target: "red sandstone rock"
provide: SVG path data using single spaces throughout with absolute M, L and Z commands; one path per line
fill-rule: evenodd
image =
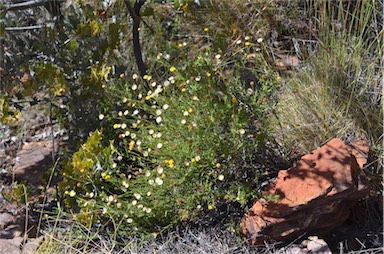
M 325 145 L 309 154 L 303 156 L 296 165 L 287 170 L 281 170 L 275 183 L 269 186 L 263 198 L 257 201 L 244 217 L 241 223 L 243 238 L 252 244 L 258 244 L 271 239 L 280 241 L 292 239 L 305 232 L 320 234 L 328 232 L 342 224 L 348 218 L 350 208 L 354 206 L 357 201 L 367 195 L 369 191 L 367 180 L 362 168 L 366 161 L 369 146 L 363 141 L 354 142 L 353 146 L 348 146 L 338 139 L 333 139 Z M 270 202 L 271 196 L 275 201 Z
M 39 141 L 37 142 L 31 142 L 24 144 L 21 150 L 17 152 L 15 165 L 12 170 L 12 174 L 14 175 L 16 180 L 24 180 L 31 183 L 35 185 L 39 183 L 40 179 L 53 163 L 51 154 L 52 154 L 52 141 Z M 55 149 L 57 152 L 57 147 Z

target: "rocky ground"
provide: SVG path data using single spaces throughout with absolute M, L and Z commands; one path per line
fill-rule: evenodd
M 38 226 L 36 216 L 33 215 L 32 209 L 38 202 L 38 200 L 42 197 L 38 195 L 27 198 L 28 202 L 22 201 L 23 197 L 18 194 L 15 183 L 23 183 L 32 190 L 41 190 L 44 192 L 50 191 L 42 180 L 49 172 L 54 162 L 59 150 L 60 144 L 65 141 L 65 130 L 59 128 L 57 122 L 52 125 L 46 114 L 38 109 L 31 107 L 24 114 L 20 127 L 14 128 L 0 124 L 0 236 L 0 253 L 8 254 L 15 253 L 33 253 L 43 238 L 37 231 Z

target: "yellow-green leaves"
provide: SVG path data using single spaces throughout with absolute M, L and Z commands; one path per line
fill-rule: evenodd
M 78 25 L 77 29 L 77 33 L 80 37 L 84 38 L 85 37 L 89 37 L 98 35 L 101 31 L 101 25 L 96 20 L 92 20 L 91 22 L 85 23 L 83 22 Z
M 98 178 L 103 170 L 108 170 L 109 166 L 112 161 L 112 157 L 115 152 L 115 149 L 111 141 L 108 146 L 104 146 L 102 142 L 103 138 L 102 132 L 96 129 L 87 140 L 73 156 L 71 161 L 69 161 L 65 167 L 63 174 L 64 179 L 60 186 L 61 190 L 65 193 L 65 202 L 67 207 L 76 207 L 78 204 L 78 198 L 88 197 L 92 198 L 94 194 L 90 194 L 89 186 L 98 182 L 102 184 Z
M 92 65 L 94 66 L 91 66 L 91 78 L 94 80 L 99 82 L 104 81 L 108 81 L 108 76 L 111 70 L 111 67 L 104 65 L 100 66 L 96 65 Z
M 34 70 L 35 72 L 35 76 L 36 82 L 32 82 L 31 90 L 35 91 L 40 87 L 36 87 L 38 83 L 40 86 L 44 84 L 48 87 L 53 95 L 58 96 L 64 96 L 69 92 L 63 72 L 55 65 L 51 63 L 42 62 L 42 63 L 37 64 Z M 24 83 L 24 88 L 28 91 L 30 85 L 28 83 Z
M 4 123 L 11 126 L 16 124 L 20 118 L 21 114 L 22 113 L 18 110 L 10 106 L 10 102 L 9 98 L 5 97 L 0 97 L 0 122 Z
M 12 185 L 12 189 L 10 190 L 3 190 L 3 194 L 5 198 L 8 202 L 18 202 L 23 204 L 27 204 L 30 191 L 25 184 L 21 183 L 13 183 Z
M 194 1 L 192 0 L 174 0 L 174 6 L 176 9 L 180 9 L 184 11 L 185 12 L 187 12 L 188 11 L 190 6 Z
M 78 42 L 74 39 L 71 39 L 67 44 L 68 49 L 71 51 L 75 51 L 77 50 L 79 46 Z
M 96 36 L 99 32 L 100 34 L 101 28 L 101 27 L 99 23 L 95 20 L 92 20 L 89 25 L 90 27 L 92 36 Z

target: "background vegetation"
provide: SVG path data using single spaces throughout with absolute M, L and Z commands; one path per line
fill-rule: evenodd
M 127 239 L 142 239 L 162 236 L 189 225 L 222 225 L 236 232 L 238 221 L 260 192 L 264 184 L 291 161 L 336 137 L 348 142 L 360 139 L 368 140 L 372 150 L 366 170 L 373 187 L 370 199 L 382 197 L 382 86 L 383 18 L 379 1 L 288 1 L 257 0 L 251 1 L 154 1 L 147 0 L 141 9 L 142 22 L 139 31 L 143 56 L 148 72 L 141 76 L 137 70 L 132 46 L 131 21 L 124 1 L 65 1 L 58 10 L 55 6 L 41 6 L 37 8 L 7 12 L 3 6 L 0 34 L 3 45 L 1 74 L 0 121 L 16 127 L 26 108 L 39 104 L 47 104 L 47 114 L 68 130 L 70 139 L 60 162 L 55 169 L 55 177 L 60 181 L 57 196 L 60 206 L 48 217 L 46 224 L 51 226 L 50 239 L 42 245 L 41 252 L 85 252 L 95 249 L 126 251 L 119 245 Z M 34 24 L 42 28 L 25 30 L 21 33 L 9 28 Z M 68 234 L 56 233 L 69 222 L 74 222 Z M 125 246 L 141 246 L 136 240 Z

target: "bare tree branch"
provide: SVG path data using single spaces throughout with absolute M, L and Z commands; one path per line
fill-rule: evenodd
M 51 1 L 53 0 L 31 0 L 29 1 L 18 3 L 16 3 L 5 5 L 5 8 L 9 11 L 22 10 L 37 7 L 42 6 Z M 66 0 L 56 0 L 56 2 L 63 2 Z
M 18 27 L 6 27 L 5 30 L 8 31 L 20 31 L 31 30 L 44 28 L 47 26 L 41 25 L 34 25 L 34 26 Z
M 125 3 L 132 19 L 133 25 L 132 27 L 133 45 L 134 54 L 136 62 L 139 72 L 141 76 L 142 77 L 147 74 L 147 68 L 143 61 L 140 42 L 140 36 L 139 32 L 140 24 L 140 10 L 141 8 L 144 4 L 146 0 L 136 0 L 133 7 L 131 5 L 130 0 L 124 0 Z

